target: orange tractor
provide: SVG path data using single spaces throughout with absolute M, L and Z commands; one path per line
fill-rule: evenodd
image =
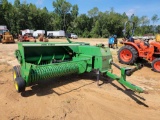
M 48 42 L 48 38 L 47 38 L 42 34 L 40 34 L 38 39 L 39 39 L 40 42 Z
M 20 34 L 18 37 L 18 41 L 23 42 L 36 42 L 36 40 L 32 35 L 31 33 L 27 33 L 22 36 Z
M 124 64 L 135 64 L 133 63 L 137 62 L 138 58 L 142 58 L 146 60 L 151 63 L 152 68 L 155 72 L 159 72 L 160 74 L 160 35 L 158 35 L 157 34 L 156 39 L 157 40 L 149 42 L 148 40 L 136 40 L 132 41 L 128 40 L 130 41 L 127 40 L 123 42 L 124 46 L 120 48 L 118 52 L 118 56 L 119 62 L 123 63 Z

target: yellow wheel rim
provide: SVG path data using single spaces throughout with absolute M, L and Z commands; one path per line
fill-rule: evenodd
M 18 91 L 18 85 L 16 81 L 15 80 L 14 84 L 17 91 Z
M 17 76 L 16 77 L 16 72 L 14 70 L 13 76 L 14 80 L 15 80 Z

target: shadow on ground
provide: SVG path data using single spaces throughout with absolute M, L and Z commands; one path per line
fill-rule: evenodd
M 87 86 L 91 84 L 96 84 L 97 80 L 96 79 L 96 74 L 94 73 L 83 73 L 85 74 L 75 75 L 74 75 L 62 77 L 46 80 L 41 81 L 36 84 L 32 86 L 31 85 L 31 90 L 28 90 L 20 94 L 24 97 L 28 97 L 32 96 L 36 94 L 38 96 L 43 96 L 55 93 L 55 94 L 59 96 L 65 94 L 66 94 L 79 89 L 83 87 Z M 132 99 L 137 103 L 146 107 L 149 107 L 141 100 L 145 101 L 145 99 L 140 96 L 136 94 L 135 93 L 135 92 L 128 89 L 123 86 L 126 89 L 124 90 L 118 86 L 111 82 L 114 81 L 111 78 L 100 76 L 100 80 L 102 81 L 102 84 L 99 85 L 102 86 L 104 84 L 110 84 L 117 88 L 117 89 L 121 91 Z M 70 88 L 70 90 L 63 92 L 59 93 L 53 90 L 53 88 L 57 88 L 64 85 L 77 81 L 81 80 L 79 79 L 89 80 L 93 80 L 93 82 L 86 83 L 80 86 L 72 88 Z
M 26 90 L 26 91 L 21 93 L 22 96 L 24 97 L 28 97 L 36 94 L 38 96 L 43 96 L 55 93 L 55 94 L 60 95 L 62 95 L 73 91 L 79 89 L 83 87 L 91 84 L 95 82 L 96 81 L 96 77 L 93 73 L 89 74 L 85 73 L 83 74 L 77 75 L 63 76 L 65 77 L 54 78 L 46 80 L 42 80 L 31 86 L 30 85 L 31 89 L 32 90 Z M 70 90 L 66 92 L 63 92 L 59 93 L 53 90 L 53 88 L 57 88 L 61 86 L 63 86 L 70 83 L 81 80 L 82 79 L 88 79 L 93 80 L 93 82 L 84 84 L 75 88 L 76 87 L 75 85 L 74 89 L 70 88 Z

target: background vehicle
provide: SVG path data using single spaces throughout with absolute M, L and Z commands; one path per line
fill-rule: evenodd
M 65 36 L 67 38 L 71 38 L 71 33 L 66 33 Z
M 152 34 L 146 34 L 142 36 L 133 36 L 134 39 L 138 39 L 147 40 L 154 40 L 155 38 L 156 37 Z
M 78 37 L 76 34 L 72 33 L 71 34 L 71 38 L 73 39 L 77 39 Z
M 0 42 L 5 43 L 15 43 L 13 36 L 10 34 L 8 28 L 7 30 L 7 26 L 3 25 L 0 25 Z
M 18 39 L 20 42 L 36 42 L 36 40 L 33 36 L 32 33 L 27 33 L 22 36 L 20 35 Z
M 13 36 L 8 32 L 4 32 L 2 36 L 1 42 L 4 43 L 15 43 Z
M 23 37 L 27 32 L 28 35 L 28 33 L 33 35 L 34 30 L 26 29 L 25 30 L 21 30 L 22 34 Z
M 126 40 L 123 44 L 125 45 L 119 49 L 118 54 L 118 58 L 121 63 L 126 64 L 135 64 L 133 63 L 137 62 L 138 58 L 142 58 L 150 62 L 153 70 L 160 73 L 160 37 L 158 34 L 156 37 L 156 41 L 153 41 L 149 43 L 149 40 L 139 40 L 141 39 L 133 40 L 134 41 Z
M 53 33 L 48 33 L 47 36 L 49 38 L 54 38 Z
M 47 37 L 50 38 L 54 38 L 65 37 L 65 32 L 62 30 L 58 30 L 60 31 L 47 31 Z
M 9 30 L 8 31 L 7 26 L 3 25 L 0 25 L 0 43 L 2 40 L 3 36 L 2 36 L 4 32 L 8 32 Z
M 66 33 L 65 37 L 66 36 L 68 38 L 77 39 L 78 37 L 76 34 L 72 33 Z
M 23 35 L 19 35 L 18 40 L 21 42 L 32 42 L 30 41 L 36 42 L 36 40 L 33 36 L 33 32 L 35 31 L 28 29 L 24 30 L 21 30 L 22 34 Z
M 39 36 L 39 35 L 43 34 L 44 35 L 45 34 L 45 30 L 37 30 L 33 32 L 33 37 L 38 38 Z
M 38 39 L 40 42 L 48 42 L 48 38 L 45 37 L 44 34 L 41 34 Z

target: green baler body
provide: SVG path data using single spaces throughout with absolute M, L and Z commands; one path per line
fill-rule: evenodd
M 21 77 L 25 82 L 25 86 L 28 86 L 35 82 L 39 80 L 45 80 L 49 78 L 57 77 L 62 76 L 73 74 L 81 74 L 85 72 L 90 72 L 94 70 L 98 71 L 111 78 L 114 80 L 116 80 L 121 84 L 135 91 L 140 92 L 138 93 L 143 92 L 143 89 L 130 83 L 126 81 L 126 68 L 120 68 L 121 70 L 121 77 L 119 77 L 111 72 L 112 71 L 111 66 L 112 60 L 112 56 L 109 48 L 101 44 L 94 46 L 90 46 L 89 44 L 85 43 L 73 43 L 69 40 L 68 39 L 69 43 L 59 43 L 49 42 L 45 43 L 45 42 L 32 43 L 26 42 L 25 43 L 21 42 L 18 43 L 18 50 L 15 51 L 16 58 L 17 58 L 20 64 L 20 73 Z
M 16 56 L 21 64 L 21 68 L 20 72 L 22 77 L 25 81 L 27 86 L 29 86 L 32 82 L 49 78 L 55 77 L 72 74 L 75 73 L 79 74 L 92 71 L 94 69 L 98 69 L 102 72 L 106 71 L 111 69 L 111 65 L 109 64 L 109 60 L 113 59 L 112 58 L 109 48 L 105 47 L 90 46 L 82 43 L 46 43 L 42 42 L 44 43 L 18 43 L 18 49 L 16 52 Z

